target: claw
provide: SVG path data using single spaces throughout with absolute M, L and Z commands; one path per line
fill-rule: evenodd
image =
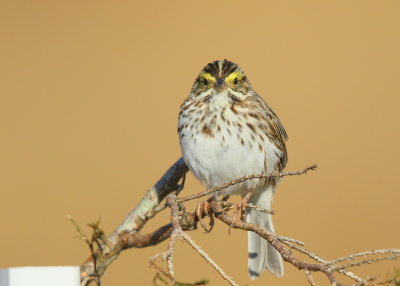
M 196 215 L 200 224 L 204 230 L 208 233 L 213 229 L 214 225 L 214 217 L 211 211 L 211 209 L 210 202 L 214 199 L 212 198 L 211 198 L 206 201 L 203 201 L 198 204 L 196 210 Z M 207 228 L 203 221 L 203 218 L 204 216 L 208 216 L 210 220 L 209 223 L 209 228 Z
M 228 232 L 229 235 L 231 230 L 231 229 L 233 225 L 236 220 L 236 218 L 239 212 L 240 212 L 240 216 L 239 220 L 244 220 L 246 213 L 246 209 L 247 201 L 242 200 L 242 201 L 237 204 L 235 204 L 232 208 L 236 209 L 235 210 L 232 218 L 232 222 L 229 227 Z
M 239 203 L 235 204 L 226 210 L 235 209 L 232 219 L 232 223 L 230 225 L 228 230 L 228 234 L 230 234 L 230 231 L 233 225 L 234 224 L 238 213 L 240 212 L 240 220 L 243 221 L 245 220 L 246 211 L 246 207 L 250 198 L 254 191 L 249 191 L 243 198 Z

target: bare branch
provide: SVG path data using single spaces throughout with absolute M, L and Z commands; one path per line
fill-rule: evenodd
M 332 272 L 327 266 L 320 264 L 312 264 L 301 261 L 294 256 L 291 251 L 285 248 L 278 240 L 276 235 L 270 231 L 266 229 L 246 222 L 240 221 L 234 221 L 231 217 L 224 213 L 220 205 L 216 202 L 211 202 L 211 205 L 213 212 L 217 218 L 232 228 L 255 232 L 270 243 L 281 255 L 284 261 L 288 262 L 293 265 L 300 270 L 306 270 L 314 272 L 321 272 L 325 274 L 329 280 L 332 286 L 333 285 L 339 286 L 344 284 L 338 283 Z
M 333 265 L 329 261 L 314 253 L 304 248 L 304 244 L 302 245 L 298 243 L 295 243 L 283 237 L 283 240 L 281 236 L 277 236 L 277 239 L 284 244 L 297 251 L 301 253 L 306 255 L 315 261 L 318 262 L 323 265 Z M 366 281 L 353 273 L 344 269 L 338 269 L 338 272 L 354 280 L 354 281 L 361 282 Z
M 400 253 L 396 255 L 389 256 L 385 257 L 375 258 L 350 263 L 343 265 L 332 267 L 332 271 L 350 268 L 350 267 L 359 266 L 367 264 L 370 264 L 382 261 L 390 260 L 394 260 L 400 257 Z
M 230 285 L 235 286 L 237 286 L 236 282 L 233 281 L 232 278 L 227 275 L 222 268 L 217 265 L 199 245 L 195 243 L 187 233 L 183 232 L 182 233 L 182 237 L 204 258 L 224 279 L 228 281 Z
M 183 231 L 180 225 L 179 207 L 178 206 L 177 198 L 175 194 L 171 194 L 167 196 L 167 205 L 171 208 L 171 213 L 172 223 L 174 228 L 167 251 L 162 255 L 167 261 L 169 273 L 168 277 L 171 277 L 172 281 L 175 282 L 175 278 L 173 268 L 173 251 L 175 243 L 178 238 L 182 238 L 206 260 L 221 276 L 223 279 L 227 280 L 229 284 L 233 286 L 237 286 L 236 282 L 233 281 L 231 277 L 229 277 L 217 263 L 211 259 L 208 255 L 199 245 L 194 242 L 188 234 Z M 161 255 L 157 255 L 157 257 Z
M 376 250 L 371 250 L 349 255 L 344 257 L 342 257 L 332 260 L 329 261 L 330 264 L 335 264 L 339 262 L 347 261 L 352 260 L 358 257 L 370 255 L 379 254 L 400 254 L 400 250 L 398 249 L 380 249 Z
M 311 271 L 307 270 L 305 270 L 305 274 L 310 285 L 313 286 L 318 286 L 314 280 L 314 279 L 312 275 Z
M 244 182 L 248 180 L 257 179 L 278 178 L 282 178 L 286 176 L 290 176 L 306 174 L 309 170 L 316 170 L 317 166 L 318 165 L 314 164 L 300 171 L 295 171 L 278 173 L 274 172 L 274 173 L 268 175 L 264 174 L 257 174 L 244 176 L 221 185 L 215 187 L 200 193 L 184 197 L 179 199 L 179 202 L 183 202 L 203 197 L 231 186 L 237 184 Z
M 169 169 L 155 185 L 146 191 L 144 196 L 137 206 L 127 215 L 122 223 L 107 238 L 109 245 L 109 252 L 103 253 L 98 250 L 95 254 L 97 265 L 97 271 L 94 266 L 94 260 L 92 256 L 87 259 L 81 267 L 81 286 L 85 286 L 102 276 L 107 268 L 119 255 L 122 250 L 133 244 L 131 240 L 125 236 L 133 235 L 142 229 L 143 226 L 156 214 L 155 209 L 166 196 L 170 193 L 178 190 L 182 187 L 178 183 L 189 170 L 181 157 L 176 163 L 169 168 Z M 169 236 L 170 227 L 166 226 L 145 238 L 152 242 L 162 240 Z M 136 241 L 145 239 L 142 237 L 137 237 Z M 154 234 L 158 238 L 154 239 Z M 132 244 L 126 244 L 130 242 Z
M 195 213 L 188 213 L 185 209 L 184 202 L 202 197 L 248 180 L 256 179 L 275 178 L 281 179 L 287 176 L 301 175 L 317 168 L 315 164 L 300 171 L 276 173 L 268 175 L 262 174 L 248 175 L 197 194 L 180 198 L 176 197 L 183 188 L 184 177 L 188 169 L 182 158 L 175 163 L 153 187 L 147 190 L 144 196 L 135 209 L 131 211 L 121 224 L 107 238 L 99 226 L 99 222 L 90 225 L 94 231 L 91 240 L 87 238 L 75 221 L 71 218 L 81 239 L 85 241 L 90 247 L 91 255 L 81 267 L 81 286 L 86 286 L 95 280 L 100 286 L 100 278 L 104 273 L 109 265 L 116 259 L 123 250 L 134 247 L 139 248 L 155 245 L 169 238 L 169 244 L 166 252 L 153 256 L 150 260 L 151 265 L 158 270 L 157 275 L 161 274 L 176 285 L 204 285 L 204 281 L 199 282 L 203 284 L 180 283 L 175 281 L 174 264 L 174 250 L 177 239 L 183 239 L 193 248 L 231 285 L 237 285 L 209 256 L 185 231 L 197 229 L 199 218 Z M 255 232 L 270 243 L 281 255 L 284 260 L 299 269 L 304 271 L 310 285 L 317 286 L 311 272 L 320 272 L 325 274 L 331 285 L 343 286 L 334 275 L 338 273 L 344 275 L 354 280 L 357 286 L 365 285 L 385 285 L 386 282 L 370 284 L 371 279 L 367 278 L 363 279 L 347 269 L 347 268 L 373 263 L 380 261 L 400 258 L 400 249 L 383 249 L 366 251 L 331 260 L 326 259 L 304 247 L 304 243 L 296 239 L 278 235 L 262 227 L 241 221 L 236 221 L 225 212 L 234 204 L 223 201 L 214 200 L 210 203 L 212 219 L 214 216 L 232 228 Z M 147 234 L 141 234 L 140 231 L 147 222 L 166 207 L 171 209 L 171 222 Z M 298 259 L 291 251 L 292 250 L 306 255 L 316 263 L 309 263 Z M 275 214 L 272 210 L 263 209 L 255 205 L 248 204 L 246 208 L 253 208 L 260 212 Z M 353 261 L 357 258 L 377 254 L 385 255 L 384 257 L 372 258 L 359 261 Z M 167 264 L 167 271 L 163 270 L 155 261 L 161 257 Z M 346 264 L 338 265 L 338 262 L 350 261 Z M 159 205 L 164 198 L 167 198 L 165 204 Z M 182 178 L 182 184 L 178 183 Z
M 275 211 L 273 210 L 268 210 L 260 207 L 251 203 L 247 203 L 249 204 L 246 204 L 246 208 L 251 208 L 257 210 L 257 211 L 273 215 L 275 214 Z M 220 203 L 224 208 L 228 208 L 236 206 L 235 205 L 235 204 L 223 201 L 220 202 Z
M 295 239 L 283 236 L 277 235 L 277 239 L 286 244 L 288 243 L 292 243 L 297 244 L 304 247 L 305 243 Z

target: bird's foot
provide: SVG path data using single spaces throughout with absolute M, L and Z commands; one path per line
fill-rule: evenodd
M 246 195 L 239 203 L 235 204 L 234 204 L 226 209 L 227 210 L 229 210 L 234 209 L 234 213 L 232 219 L 232 221 L 229 227 L 228 233 L 230 234 L 230 231 L 232 227 L 236 220 L 237 215 L 240 213 L 239 220 L 244 221 L 245 221 L 246 212 L 246 208 L 248 204 L 248 202 L 253 192 L 248 192 Z
M 214 226 L 214 217 L 212 212 L 210 203 L 214 200 L 214 197 L 212 197 L 205 201 L 201 201 L 197 206 L 196 211 L 196 215 L 200 224 L 204 230 L 208 233 L 209 231 L 210 233 Z M 206 217 L 204 216 L 208 216 L 210 220 L 209 223 L 209 227 L 207 228 L 203 221 L 203 217 Z

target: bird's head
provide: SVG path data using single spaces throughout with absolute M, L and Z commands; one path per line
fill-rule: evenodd
M 227 95 L 230 94 L 241 100 L 245 99 L 252 87 L 242 69 L 236 64 L 227 60 L 213 61 L 203 68 L 196 79 L 191 92 L 194 96 L 198 96 L 210 98 L 212 96 L 226 92 Z

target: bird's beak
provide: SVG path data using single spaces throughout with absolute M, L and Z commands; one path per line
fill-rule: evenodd
M 215 82 L 214 85 L 214 89 L 217 91 L 222 91 L 226 86 L 224 78 L 221 78 L 217 77 Z

